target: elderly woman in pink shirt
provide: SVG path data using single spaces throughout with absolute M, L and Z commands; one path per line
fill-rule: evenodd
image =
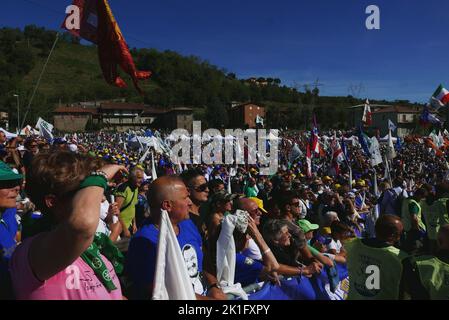
M 22 300 L 119 300 L 123 298 L 119 280 L 117 274 L 122 271 L 122 255 L 108 238 L 96 233 L 100 212 L 100 204 L 109 179 L 113 178 L 119 171 L 127 171 L 124 167 L 116 165 L 101 166 L 96 160 L 66 151 L 57 151 L 36 156 L 27 175 L 26 191 L 31 200 L 43 214 L 42 218 L 31 223 L 24 222 L 24 236 L 28 238 L 17 248 L 10 261 L 11 276 L 16 297 Z

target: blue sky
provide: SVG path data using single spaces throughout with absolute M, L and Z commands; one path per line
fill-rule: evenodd
M 312 83 L 318 78 L 323 85 L 320 89 L 322 95 L 351 95 L 350 87 L 361 86 L 360 98 L 381 99 L 404 99 L 421 102 L 425 102 L 441 82 L 449 87 L 449 50 L 447 14 L 449 10 L 449 0 L 282 0 L 278 1 L 258 0 L 182 0 L 109 0 L 113 11 L 130 46 L 174 50 L 185 55 L 196 55 L 243 78 L 254 76 L 278 77 L 287 85 Z M 17 27 L 33 24 L 53 29 L 58 29 L 64 17 L 65 6 L 71 4 L 71 0 L 3 0 L 0 15 L 0 26 Z M 371 3 L 380 7 L 381 30 L 366 30 L 365 21 L 368 16 L 364 11 Z

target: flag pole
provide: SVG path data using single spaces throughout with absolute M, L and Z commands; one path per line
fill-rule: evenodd
M 352 191 L 353 188 L 353 184 L 352 180 L 353 181 L 352 169 L 349 165 L 348 169 L 349 167 L 349 186 Z
M 20 127 L 22 128 L 23 127 L 30 109 L 31 105 L 36 93 L 39 86 L 42 78 L 47 66 L 51 56 L 54 50 L 59 39 L 59 32 L 57 32 L 56 35 L 55 40 L 49 54 L 43 67 L 35 87 L 27 107 L 27 109 L 24 116 Z
M 392 181 L 391 174 L 389 166 L 389 164 L 386 154 L 385 157 L 385 164 L 388 177 L 389 181 L 391 187 L 393 187 Z

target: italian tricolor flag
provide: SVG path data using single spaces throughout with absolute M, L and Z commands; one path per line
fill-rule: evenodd
M 440 85 L 435 92 L 432 97 L 439 101 L 444 105 L 445 105 L 449 103 L 449 91 L 446 89 L 441 85 Z

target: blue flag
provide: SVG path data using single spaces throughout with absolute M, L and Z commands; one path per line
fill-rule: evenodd
M 397 137 L 397 141 L 395 147 L 396 151 L 401 151 L 402 147 L 402 145 L 400 137 Z
M 359 142 L 361 144 L 362 148 L 367 156 L 370 157 L 371 157 L 371 153 L 370 155 L 367 139 L 368 138 L 366 135 L 363 131 L 361 126 L 360 126 L 358 134 Z
M 344 156 L 347 161 L 349 160 L 349 156 L 346 144 L 344 140 L 344 137 L 342 137 L 341 140 L 341 148 Z

